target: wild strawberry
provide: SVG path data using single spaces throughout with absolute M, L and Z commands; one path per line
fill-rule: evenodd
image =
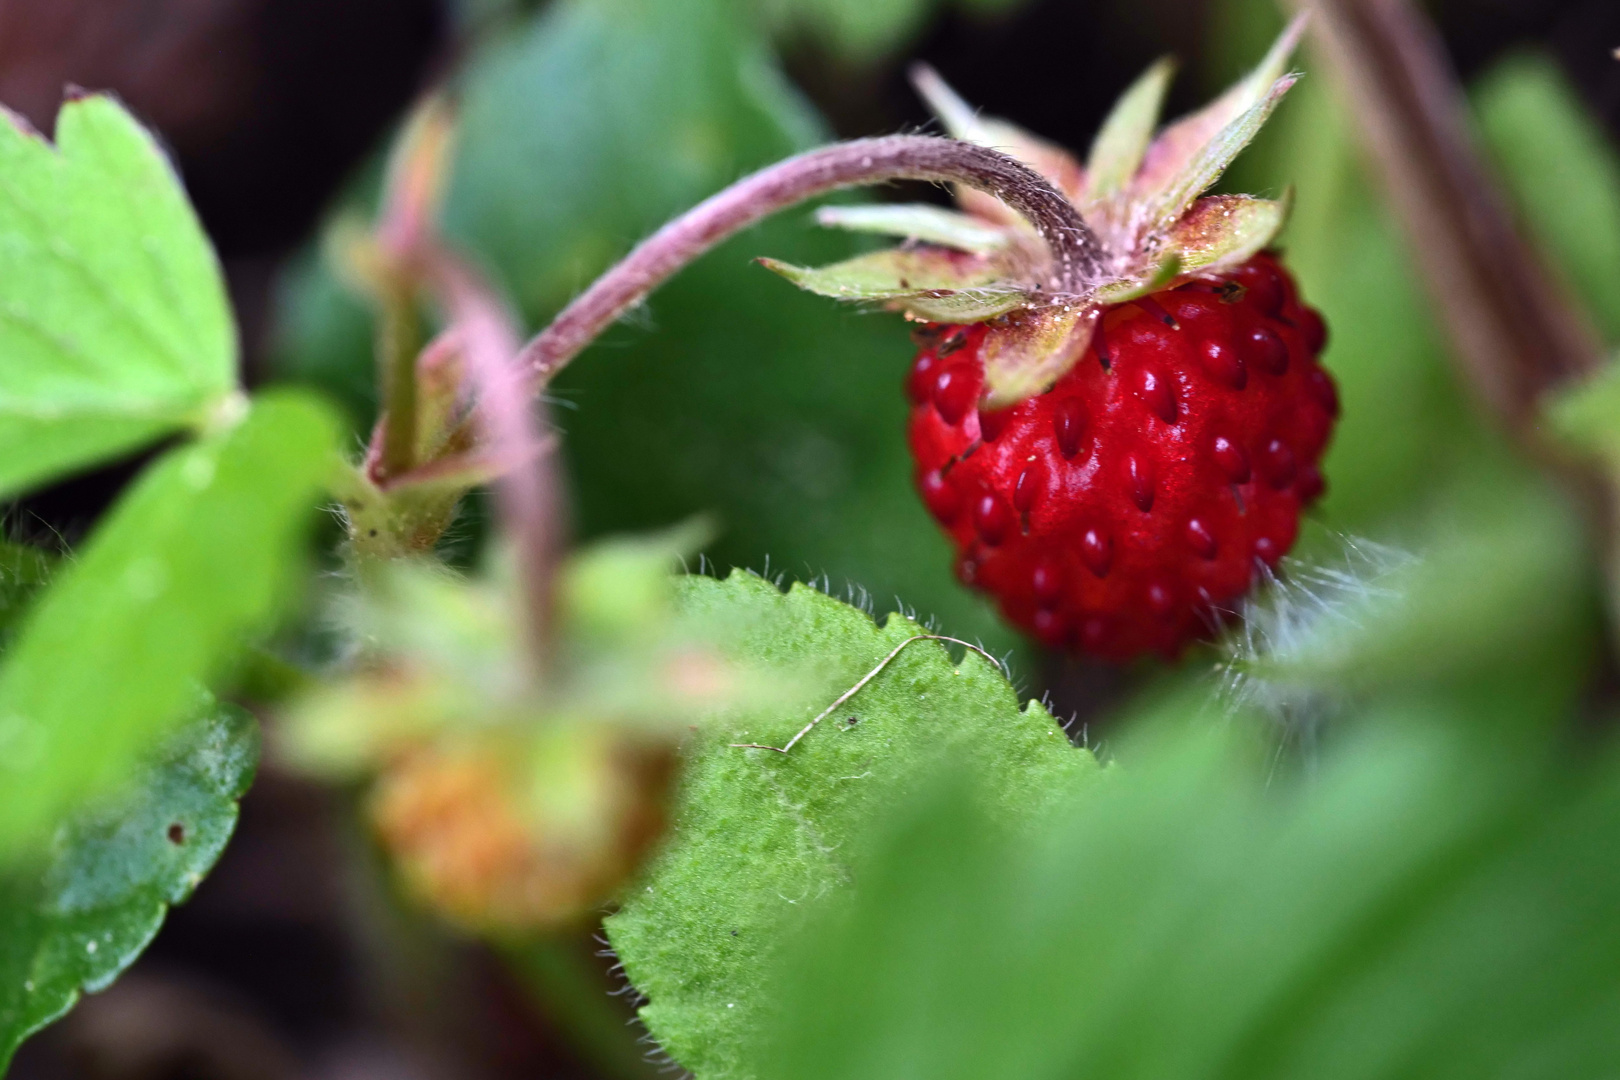
M 1314 360 L 1322 342 L 1319 318 L 1297 300 L 1292 283 L 1273 256 L 1262 254 L 1214 281 L 1203 280 L 1107 309 L 1083 359 L 1047 391 L 1000 410 L 978 409 L 983 373 L 982 347 L 992 325 L 926 326 L 907 387 L 914 403 L 909 436 L 923 500 L 957 546 L 961 579 L 996 596 L 1007 618 L 1053 646 L 1071 645 L 1114 660 L 1153 650 L 1172 655 L 1250 586 L 1260 565 L 1272 566 L 1295 540 L 1300 510 L 1323 490 L 1317 465 L 1337 411 L 1331 382 Z
M 822 223 L 907 237 L 904 246 L 817 270 L 766 263 L 805 288 L 840 298 L 883 302 L 918 322 L 921 349 L 906 383 L 914 407 L 909 435 L 922 499 L 956 544 L 961 579 L 996 596 L 1006 617 L 1048 643 L 1121 661 L 1150 650 L 1172 656 L 1216 622 L 1295 542 L 1301 510 L 1323 493 L 1319 463 L 1338 411 L 1334 383 L 1317 362 L 1326 334 L 1320 315 L 1304 304 L 1270 246 L 1286 219 L 1287 203 L 1239 196 L 1199 197 L 1254 135 L 1295 78 L 1282 73 L 1302 27 L 1296 20 L 1257 70 L 1211 105 L 1150 137 L 1172 69 L 1161 61 L 1129 89 L 1099 133 L 1084 169 L 1064 152 L 1010 125 L 977 116 L 929 71 L 919 73 L 918 84 L 954 135 L 1015 154 L 1065 194 L 1086 220 L 1085 281 L 1055 273 L 1052 253 L 1026 221 L 992 197 L 966 188 L 957 194 L 964 214 L 930 206 L 833 208 L 821 212 Z

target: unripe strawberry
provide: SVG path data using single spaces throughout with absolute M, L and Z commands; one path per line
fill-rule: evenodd
M 1325 490 L 1319 464 L 1339 409 L 1334 384 L 1317 362 L 1327 334 L 1320 315 L 1304 304 L 1271 246 L 1286 219 L 1288 203 L 1231 195 L 1199 197 L 1260 127 L 1295 78 L 1282 73 L 1303 25 L 1297 19 L 1257 70 L 1207 108 L 1152 134 L 1171 68 L 1157 63 L 1125 94 L 1097 137 L 1084 168 L 1063 151 L 1006 123 L 978 116 L 931 72 L 921 72 L 918 85 L 955 136 L 1012 153 L 1071 201 L 1081 220 L 1054 241 L 992 196 L 966 188 L 957 193 L 963 214 L 929 206 L 830 208 L 822 223 L 906 237 L 902 247 L 814 270 L 766 262 L 804 288 L 838 298 L 881 302 L 920 323 L 920 352 L 906 381 L 913 408 L 909 435 L 922 500 L 955 542 L 961 580 L 996 596 L 1006 617 L 1047 643 L 1121 661 L 1151 650 L 1174 657 L 1189 640 L 1208 632 L 1295 542 L 1301 511 Z

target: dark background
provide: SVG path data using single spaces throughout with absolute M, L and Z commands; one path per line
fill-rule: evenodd
M 379 890 L 344 795 L 271 773 L 244 803 L 241 832 L 197 901 L 175 912 L 155 945 L 126 978 L 23 1049 L 12 1072 L 20 1080 L 78 1077 L 190 1080 L 311 1077 L 346 1079 L 595 1075 L 508 969 L 487 953 L 423 928 Z M 0 0 L 0 101 L 47 132 L 65 84 L 114 89 L 168 141 L 227 270 L 242 329 L 250 379 L 258 375 L 277 268 L 307 243 L 326 206 L 420 89 L 453 66 L 468 30 L 465 16 L 436 0 Z M 1153 57 L 1172 50 L 1194 71 L 1224 75 L 1232 63 L 1205 29 L 1209 5 L 1191 0 L 1040 0 L 994 22 L 942 14 L 900 58 L 855 68 L 807 37 L 783 43 L 788 71 L 845 137 L 891 131 L 928 120 L 905 82 L 904 65 L 917 57 L 935 65 L 966 98 L 1068 146 L 1084 146 L 1112 96 Z M 1540 41 L 1553 53 L 1612 135 L 1620 135 L 1620 67 L 1589 47 L 1592 41 L 1620 41 L 1620 5 L 1610 0 L 1445 0 L 1431 7 L 1464 78 L 1516 46 Z M 27 534 L 79 538 L 139 463 L 129 463 L 36 495 L 12 512 L 12 528 Z M 601 970 L 592 940 L 584 937 L 561 947 Z M 1171 112 L 1193 105 L 1194 80 L 1183 80 Z

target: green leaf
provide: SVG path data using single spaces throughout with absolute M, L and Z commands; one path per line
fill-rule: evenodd
M 935 8 L 942 6 L 937 0 L 758 0 L 777 33 L 791 33 L 808 29 L 826 39 L 840 61 L 869 64 L 911 39 L 923 28 Z
M 771 996 L 756 1035 L 748 1032 L 749 1074 L 781 1080 L 834 1076 L 847 1080 L 1112 1077 L 1196 1078 L 1599 1077 L 1610 1075 L 1620 1047 L 1620 1001 L 1613 976 L 1620 959 L 1620 865 L 1611 855 L 1620 806 L 1612 753 L 1592 783 L 1572 762 L 1547 770 L 1542 745 L 1494 744 L 1417 712 L 1380 716 L 1332 743 L 1311 770 L 1289 770 L 1230 725 L 1187 724 L 1121 745 L 1122 774 L 1054 814 L 1032 838 L 1002 828 L 959 786 L 942 785 L 901 809 L 885 840 L 854 863 L 859 884 L 845 903 L 824 903 L 794 936 L 768 978 Z
M 1480 80 L 1474 95 L 1480 128 L 1523 215 L 1589 309 L 1609 343 L 1620 339 L 1620 183 L 1620 157 L 1599 122 L 1585 106 L 1552 59 L 1530 53 L 1502 61 Z
M 323 405 L 305 396 L 284 393 L 261 396 L 237 427 L 165 455 L 136 481 L 26 617 L 0 671 L 0 854 L 35 840 L 76 803 L 121 781 L 135 761 L 194 707 L 199 682 L 218 676 L 249 635 L 264 630 L 285 602 L 314 507 L 335 465 L 336 425 Z
M 1029 292 L 1010 280 L 1003 260 L 937 247 L 891 249 L 863 255 L 829 266 L 808 269 L 766 257 L 758 260 L 760 264 L 808 291 L 838 300 L 880 302 L 892 308 L 900 308 L 933 322 L 981 322 L 1028 304 Z
M 524 30 L 482 56 L 467 77 L 458 136 L 459 151 L 446 210 L 447 227 L 496 266 L 524 310 L 532 315 L 553 311 L 639 238 L 748 170 L 819 141 L 823 130 L 773 65 L 762 43 L 749 37 L 729 0 L 567 0 L 552 6 Z
M 48 580 L 54 568 L 54 559 L 48 553 L 30 546 L 0 540 L 0 647 L 9 642 L 12 629 L 31 603 L 35 595 Z
M 59 828 L 43 858 L 0 873 L 0 1075 L 21 1040 L 68 1012 L 81 993 L 102 990 L 137 958 L 157 933 L 170 905 L 183 902 L 219 857 L 237 820 L 237 802 L 251 783 L 258 757 L 258 729 L 252 717 L 237 707 L 210 703 L 206 713 L 185 725 L 157 759 L 135 777 L 127 798 L 83 812 Z
M 807 31 L 822 37 L 833 58 L 843 65 L 870 65 L 914 39 L 926 27 L 939 10 L 951 6 L 980 17 L 1006 15 L 1027 0 L 957 0 L 952 6 L 940 0 L 754 0 L 774 33 L 792 42 Z
M 59 114 L 54 148 L 8 113 L 0 122 L 0 322 L 0 498 L 153 441 L 177 428 L 207 426 L 235 394 L 236 337 L 220 269 L 175 173 L 150 135 L 109 96 L 70 99 Z
M 1166 93 L 1175 71 L 1175 61 L 1165 57 L 1149 67 L 1121 97 L 1108 116 L 1093 142 L 1087 162 L 1086 197 L 1092 200 L 1106 200 L 1123 191 L 1140 166 L 1158 120 Z
M 874 204 L 851 206 L 826 206 L 816 212 L 816 222 L 822 226 L 892 236 L 939 245 L 974 254 L 988 254 L 1007 248 L 1011 238 L 1004 230 L 985 225 L 968 215 L 929 204 Z
M 1546 417 L 1559 436 L 1580 450 L 1603 457 L 1612 470 L 1620 470 L 1620 362 L 1610 361 L 1579 383 L 1561 388 L 1543 407 Z
M 935 641 L 916 641 L 788 754 L 733 748 L 732 742 L 782 743 L 906 639 L 924 631 L 911 620 L 893 614 L 880 630 L 865 613 L 800 585 L 784 596 L 765 580 L 738 572 L 725 581 L 688 577 L 683 587 L 686 608 L 735 629 L 731 646 L 737 658 L 822 687 L 822 694 L 792 712 L 742 712 L 716 718 L 693 747 L 676 815 L 673 841 L 607 924 L 611 940 L 636 988 L 651 999 L 640 1015 L 665 1050 L 705 1080 L 760 1076 L 740 1054 L 748 1032 L 766 1017 L 761 1008 L 773 992 L 771 956 L 795 931 L 800 903 L 843 890 L 872 816 L 916 786 L 957 751 L 974 755 L 976 777 L 1003 822 L 1021 822 L 1074 789 L 1089 788 L 1098 771 L 1091 754 L 1073 748 L 1043 708 L 1032 702 L 1023 710 L 1001 671 L 972 653 L 957 667 Z

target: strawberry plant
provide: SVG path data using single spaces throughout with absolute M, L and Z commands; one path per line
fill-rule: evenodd
M 350 880 L 372 897 L 367 931 L 438 1013 L 457 992 L 423 942 L 474 943 L 500 957 L 599 1075 L 646 1076 L 646 1057 L 706 1080 L 826 1076 L 1608 1076 L 1620 1057 L 1612 664 L 1617 477 L 1615 379 L 1599 343 L 1614 332 L 1620 162 L 1544 63 L 1518 57 L 1484 78 L 1470 107 L 1407 6 L 1320 1 L 1286 24 L 1258 0 L 1221 9 L 1260 61 L 1207 104 L 1161 127 L 1173 66 L 1154 63 L 1103 116 L 1086 159 L 972 108 L 926 67 L 913 80 L 945 131 L 834 141 L 775 65 L 769 34 L 812 28 L 866 63 L 925 17 L 928 5 L 564 0 L 532 16 L 489 9 L 461 70 L 417 105 L 282 290 L 272 368 L 285 384 L 247 391 L 221 269 L 157 140 L 111 94 L 69 94 L 50 138 L 0 117 L 0 494 L 11 499 L 136 454 L 140 471 L 83 539 L 49 539 L 19 520 L 0 547 L 0 1073 L 28 1038 L 119 978 L 220 859 L 257 771 L 328 790 L 356 825 Z M 574 936 L 598 931 L 637 1027 L 566 957 Z M 943 187 L 955 203 L 873 201 L 865 189 L 897 181 Z M 890 611 L 855 583 L 836 598 L 833 572 L 900 594 Z

